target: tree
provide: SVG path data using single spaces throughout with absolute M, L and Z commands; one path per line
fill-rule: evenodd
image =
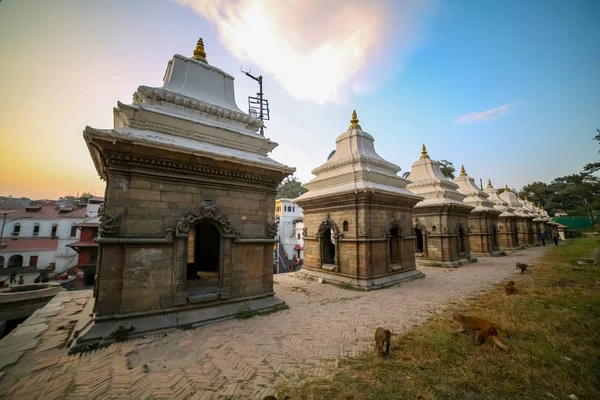
M 533 202 L 537 205 L 545 207 L 552 202 L 555 194 L 554 188 L 547 184 L 543 182 L 536 181 L 527 185 L 525 185 L 520 193 L 523 197 L 527 196 L 529 200 Z
M 308 191 L 295 176 L 289 177 L 289 176 L 277 187 L 277 193 L 276 198 L 288 198 L 292 199 L 298 197 Z
M 452 162 L 445 160 L 439 160 L 441 161 L 437 161 L 441 171 L 445 177 L 451 180 L 455 179 L 455 168 Z
M 590 175 L 590 176 L 600 171 L 600 162 L 595 162 L 593 163 L 589 163 L 585 165 L 583 169 L 583 173 Z M 597 134 L 594 138 L 600 145 L 600 129 L 597 129 Z

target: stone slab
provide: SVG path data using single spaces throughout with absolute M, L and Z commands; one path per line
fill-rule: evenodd
M 0 359 L 0 371 L 4 369 L 7 365 L 8 366 L 15 364 L 21 357 L 24 353 L 25 352 L 15 352 L 9 354 L 3 355 Z
M 3 338 L 0 342 L 0 348 L 8 346 L 12 346 L 16 344 L 21 344 L 36 338 L 40 335 L 40 332 L 36 332 L 23 335 L 15 336 L 13 331 L 11 334 Z
M 243 310 L 254 312 L 262 312 L 270 310 L 287 308 L 285 302 L 273 296 L 262 298 L 242 301 L 184 310 L 161 314 L 119 319 L 101 320 L 93 320 L 82 328 L 73 339 L 69 351 L 70 355 L 82 350 L 87 346 L 97 344 L 103 346 L 114 342 L 114 338 L 109 335 L 122 325 L 125 329 L 132 327 L 136 329 L 128 334 L 130 339 L 148 334 L 155 334 L 174 329 L 180 326 L 194 327 L 234 318 Z M 82 319 L 86 318 L 85 314 Z
M 351 278 L 324 270 L 317 270 L 304 268 L 297 272 L 298 275 L 310 278 L 321 279 L 327 283 L 344 284 L 366 290 L 372 290 L 379 289 L 395 285 L 404 282 L 425 277 L 424 274 L 416 269 L 406 271 L 369 279 L 361 279 Z
M 14 337 L 15 336 L 21 336 L 33 333 L 40 333 L 48 329 L 49 327 L 46 323 L 43 323 L 39 324 L 25 326 L 19 327 L 13 332 Z

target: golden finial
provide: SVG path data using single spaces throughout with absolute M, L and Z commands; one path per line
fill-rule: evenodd
M 354 110 L 352 114 L 351 124 L 348 129 L 348 130 L 355 129 L 362 129 L 360 125 L 358 123 L 359 121 L 357 117 L 356 111 Z
M 491 179 L 488 179 L 487 188 L 493 188 L 491 181 Z
M 510 190 L 507 184 L 506 184 L 505 188 L 505 192 L 510 192 Z
M 426 147 L 423 143 L 422 148 L 420 159 L 429 158 L 426 148 Z
M 528 198 L 526 194 L 524 197 L 525 202 L 526 201 L 528 201 Z
M 461 164 L 461 169 L 460 176 L 467 176 L 466 171 L 463 164 L 462 166 Z
M 207 60 L 206 59 L 206 55 L 204 47 L 203 39 L 201 38 L 200 38 L 197 43 L 196 47 L 193 53 L 193 58 L 208 64 Z

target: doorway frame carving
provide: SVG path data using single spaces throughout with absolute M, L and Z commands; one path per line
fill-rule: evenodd
M 219 262 L 219 299 L 224 300 L 229 298 L 231 287 L 231 257 L 233 242 L 235 238 L 240 236 L 240 232 L 235 230 L 230 220 L 224 212 L 216 205 L 210 202 L 203 202 L 198 205 L 184 212 L 176 225 L 174 245 L 174 258 L 173 263 L 174 267 L 173 280 L 174 303 L 181 306 L 187 304 L 186 289 L 187 262 L 188 248 L 188 239 L 190 231 L 195 225 L 201 222 L 207 222 L 211 224 L 219 231 L 220 237 Z

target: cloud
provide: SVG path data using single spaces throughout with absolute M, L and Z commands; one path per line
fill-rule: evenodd
M 506 104 L 489 110 L 478 112 L 474 112 L 463 115 L 456 119 L 457 124 L 468 124 L 482 122 L 486 122 L 504 115 L 508 113 L 513 111 L 520 102 L 516 102 L 518 103 Z
M 272 74 L 286 91 L 297 99 L 313 101 L 318 104 L 331 103 L 344 103 L 350 92 L 361 93 L 374 87 L 381 74 L 375 70 L 382 59 L 405 52 L 414 44 L 425 12 L 430 10 L 434 0 L 409 0 L 393 2 L 378 0 L 367 2 L 360 0 L 287 0 L 283 1 L 245 0 L 172 0 L 182 5 L 188 6 L 215 25 L 220 39 L 238 61 L 258 66 L 262 73 Z

